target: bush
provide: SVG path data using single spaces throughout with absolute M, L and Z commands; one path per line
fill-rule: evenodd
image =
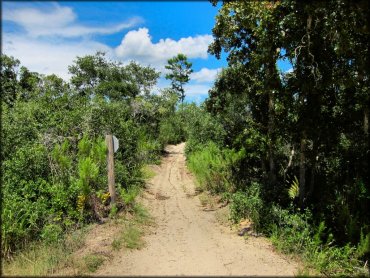
M 131 186 L 127 188 L 128 189 L 124 188 L 120 189 L 120 196 L 126 207 L 130 207 L 131 208 L 134 206 L 136 197 L 139 193 L 140 189 L 136 186 Z
M 260 230 L 261 223 L 261 219 L 263 207 L 263 202 L 260 196 L 260 185 L 257 183 L 253 183 L 247 188 L 246 192 L 239 191 L 233 194 L 231 198 L 230 213 L 230 218 L 235 224 L 243 218 L 248 218 L 253 222 L 253 226 L 256 231 Z
M 61 226 L 56 224 L 48 224 L 44 226 L 41 233 L 41 238 L 47 243 L 51 244 L 56 243 L 59 241 L 63 240 L 64 238 L 62 234 L 63 230 Z
M 171 117 L 165 119 L 160 123 L 159 140 L 162 144 L 162 145 L 173 144 L 177 144 L 185 140 L 185 132 L 183 127 L 184 125 L 179 113 L 177 113 Z
M 70 84 L 54 75 L 44 76 L 32 72 L 32 86 L 22 87 L 26 82 L 22 75 L 28 69 L 17 70 L 20 64 L 12 58 L 2 55 L 10 69 L 2 68 L 1 74 L 6 84 L 13 86 L 6 86 L 4 93 L 6 102 L 2 101 L 1 159 L 3 172 L 1 226 L 2 257 L 7 257 L 34 240 L 54 241 L 59 233 L 88 221 L 95 221 L 102 203 L 107 206 L 107 194 L 106 150 L 104 134 L 113 133 L 120 141 L 120 147 L 115 154 L 116 182 L 123 185 L 130 190 L 136 186 L 141 186 L 144 182 L 142 167 L 145 163 L 157 162 L 163 148 L 160 138 L 167 142 L 173 140 L 179 133 L 179 118 L 173 118 L 177 98 L 171 91 L 160 95 L 151 95 L 150 91 L 159 75 L 155 70 L 134 65 L 122 66 L 108 60 L 100 53 L 94 56 L 78 57 L 70 69 L 72 76 Z M 135 194 L 129 190 L 124 197 L 128 204 L 132 204 Z M 13 73 L 4 75 L 4 70 Z
M 317 227 L 310 223 L 312 220 L 312 215 L 308 209 L 302 213 L 298 212 L 292 213 L 277 206 L 272 206 L 270 212 L 270 216 L 273 221 L 270 227 L 271 237 L 272 241 L 276 247 L 284 252 L 298 254 L 305 259 L 309 266 L 313 267 L 322 273 L 329 276 L 336 275 L 342 275 L 346 276 L 355 274 L 360 275 L 366 275 L 366 270 L 361 265 L 357 255 L 356 248 L 348 244 L 342 247 L 337 247 L 332 245 L 334 241 L 331 233 L 327 234 L 325 242 L 323 239 L 325 234 L 327 233 L 325 223 L 322 221 Z
M 214 193 L 219 193 L 229 191 L 232 185 L 228 182 L 230 173 L 229 167 L 220 150 L 217 145 L 210 141 L 207 145 L 203 146 L 202 150 L 197 151 L 191 154 L 188 158 L 188 164 L 189 168 L 195 175 L 200 185 L 200 189 L 204 190 L 208 190 Z
M 184 125 L 187 142 L 186 146 L 185 151 L 186 156 L 189 157 L 192 153 L 200 150 L 206 145 L 210 142 L 212 142 L 219 147 L 222 146 L 224 140 L 225 134 L 224 130 L 220 123 L 201 107 L 199 107 L 192 103 L 183 107 L 183 109 L 178 112 L 183 114 L 182 118 L 185 119 L 182 124 Z

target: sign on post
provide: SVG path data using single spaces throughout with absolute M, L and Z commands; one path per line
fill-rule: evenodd
M 116 153 L 119 147 L 119 141 L 113 134 L 113 143 L 114 153 Z

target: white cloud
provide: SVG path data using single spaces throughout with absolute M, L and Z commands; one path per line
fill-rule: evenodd
M 205 100 L 208 96 L 208 92 L 210 88 L 211 90 L 211 85 L 205 84 L 188 84 L 183 88 L 185 88 L 185 92 L 186 96 L 185 100 L 192 102 L 194 101 L 195 103 L 199 104 Z
M 285 74 L 290 73 L 292 73 L 294 71 L 293 68 L 290 68 L 284 72 Z
M 3 16 L 3 20 L 6 20 L 14 22 L 22 26 L 30 31 L 34 28 L 49 28 L 62 27 L 75 21 L 77 17 L 71 8 L 67 7 L 62 7 L 58 5 L 54 5 L 52 10 L 46 11 L 42 11 L 38 9 L 33 8 L 9 9 L 4 11 Z
M 109 52 L 112 50 L 108 46 L 92 41 L 83 41 L 75 43 L 68 42 L 56 43 L 12 35 L 5 34 L 3 44 L 3 50 L 6 55 L 13 56 L 21 61 L 21 64 L 33 71 L 44 74 L 51 74 L 53 73 L 67 80 L 69 79 L 68 66 L 71 65 L 76 56 L 82 56 L 95 53 L 98 50 Z
M 207 84 L 188 84 L 184 86 L 185 92 L 186 95 L 189 96 L 200 96 L 198 95 L 206 96 L 208 95 L 208 91 L 211 87 L 211 85 Z
M 191 75 L 191 79 L 198 83 L 210 82 L 214 82 L 217 76 L 217 75 L 221 70 L 221 68 L 214 69 L 202 68 L 201 70 L 197 72 L 193 72 Z
M 212 41 L 213 39 L 211 35 L 200 35 L 193 37 L 182 38 L 177 41 L 169 38 L 161 39 L 157 43 L 153 43 L 151 37 L 147 28 L 140 28 L 137 30 L 129 31 L 123 38 L 121 43 L 115 50 L 117 57 L 118 57 L 124 60 L 133 59 L 145 64 L 149 64 L 158 68 L 162 69 L 167 62 L 168 59 L 180 53 L 186 54 L 188 58 L 201 58 L 206 59 L 208 56 L 207 52 L 208 46 Z
M 49 10 L 43 10 L 32 8 L 7 9 L 3 13 L 3 20 L 11 21 L 23 27 L 29 36 L 33 37 L 48 36 L 73 37 L 77 37 L 95 34 L 113 34 L 128 28 L 135 26 L 143 21 L 141 17 L 134 17 L 124 22 L 112 26 L 98 27 L 90 27 L 76 24 L 77 16 L 70 7 L 63 7 L 55 3 Z

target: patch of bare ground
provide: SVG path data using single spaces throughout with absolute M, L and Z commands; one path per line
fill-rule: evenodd
M 81 247 L 70 255 L 63 267 L 56 271 L 54 275 L 61 276 L 59 275 L 68 276 L 83 275 L 94 274 L 105 261 L 113 258 L 120 249 L 139 249 L 144 246 L 144 242 L 142 238 L 145 233 L 144 227 L 149 226 L 153 224 L 149 217 L 144 209 L 138 205 L 133 208 L 132 212 L 123 212 L 116 216 L 115 219 L 110 219 L 102 224 L 94 224 L 90 226 L 87 233 L 84 237 L 84 241 Z

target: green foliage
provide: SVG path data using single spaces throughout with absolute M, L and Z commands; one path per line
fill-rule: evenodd
M 143 134 L 139 136 L 137 148 L 137 158 L 141 161 L 148 164 L 153 163 L 157 163 L 159 159 L 161 151 L 162 151 L 163 147 L 163 145 L 160 138 L 158 139 L 146 138 L 148 137 Z
M 366 236 L 369 232 L 369 129 L 369 75 L 370 71 L 368 57 L 369 24 L 366 18 L 370 11 L 368 3 L 362 0 L 358 5 L 345 1 L 331 1 L 308 3 L 290 1 L 259 1 L 223 2 L 218 11 L 212 31 L 214 40 L 209 47 L 209 52 L 220 59 L 222 53 L 226 53 L 228 65 L 218 76 L 205 104 L 206 111 L 210 113 L 214 121 L 221 126 L 224 133 L 223 140 L 215 142 L 222 153 L 227 149 L 241 154 L 231 168 L 231 180 L 236 189 L 242 192 L 233 196 L 241 209 L 248 205 L 242 196 L 248 189 L 246 185 L 256 182 L 261 185 L 260 196 L 266 208 L 261 215 L 261 229 L 269 233 L 274 229 L 276 233 L 282 235 L 283 250 L 302 254 L 326 275 L 357 273 L 359 253 L 363 262 L 369 260 L 369 253 L 354 252 L 356 245 L 359 250 L 367 250 Z M 292 69 L 287 72 L 280 72 L 277 65 L 283 61 L 290 62 Z M 195 152 L 197 143 L 193 144 L 189 137 L 188 159 Z M 282 210 L 277 213 L 276 209 L 269 210 L 276 205 Z M 200 121 L 205 121 L 207 116 L 203 115 Z M 208 145 L 206 140 L 200 147 Z M 276 223 L 277 219 L 282 221 L 281 225 Z M 278 227 L 270 228 L 274 222 Z M 312 207 L 312 215 L 307 211 Z M 291 211 L 285 210 L 292 205 Z
M 239 191 L 235 193 L 231 196 L 230 215 L 230 219 L 235 223 L 239 222 L 241 219 L 246 218 L 250 219 L 252 221 L 254 229 L 258 232 L 260 230 L 262 218 L 263 202 L 260 195 L 260 185 L 257 183 L 253 183 L 249 186 L 248 186 L 245 192 L 241 192 Z
M 308 210 L 304 213 L 292 213 L 287 210 L 272 205 L 270 219 L 274 219 L 271 229 L 271 239 L 277 248 L 288 253 L 300 254 L 308 265 L 329 276 L 336 275 L 366 275 L 366 269 L 362 268 L 361 262 L 358 259 L 356 248 L 352 247 L 348 244 L 343 247 L 339 247 L 333 246 L 333 234 L 328 234 L 324 220 L 316 227 L 310 223 L 312 220 L 312 215 Z M 323 240 L 326 235 L 326 240 Z
M 62 235 L 63 230 L 61 226 L 57 224 L 48 224 L 44 226 L 41 232 L 41 238 L 47 243 L 52 244 L 57 242 L 63 240 L 63 233 Z
M 110 210 L 109 215 L 110 218 L 115 218 L 117 215 L 118 209 L 116 204 L 113 204 Z
M 84 262 L 89 272 L 96 272 L 97 269 L 102 265 L 105 260 L 104 256 L 97 254 L 89 254 L 84 257 Z
M 188 158 L 188 166 L 190 170 L 194 173 L 200 185 L 200 189 L 204 190 L 208 190 L 214 193 L 218 193 L 226 191 L 231 190 L 231 184 L 229 183 L 230 175 L 229 165 L 228 165 L 227 161 L 222 154 L 218 146 L 214 142 L 209 142 L 207 145 L 203 146 L 202 150 L 196 151 L 191 154 Z
M 141 240 L 142 232 L 142 231 L 134 225 L 129 225 L 126 229 L 123 236 L 123 239 L 126 247 L 130 249 L 140 249 L 143 245 L 142 238 Z
M 360 259 L 361 258 L 368 256 L 370 252 L 370 233 L 369 233 L 365 236 L 361 231 L 361 237 L 357 247 L 357 255 Z
M 149 94 L 160 74 L 150 67 L 143 67 L 133 62 L 126 66 L 107 59 L 103 53 L 77 58 L 69 69 L 72 76 L 70 83 L 54 75 L 46 76 L 31 72 L 20 64 L 15 58 L 1 55 L 2 64 L 1 75 L 4 92 L 2 96 L 2 125 L 1 136 L 2 140 L 1 155 L 4 183 L 2 189 L 2 256 L 8 258 L 35 240 L 42 240 L 51 244 L 67 231 L 97 218 L 97 208 L 108 205 L 108 199 L 105 193 L 107 189 L 106 154 L 105 134 L 112 133 L 120 140 L 120 148 L 115 154 L 116 183 L 121 184 L 128 191 L 126 201 L 131 204 L 135 195 L 131 189 L 144 184 L 143 164 L 157 162 L 164 145 L 159 139 L 161 122 L 174 116 L 177 99 L 170 92 L 164 92 L 163 96 Z
M 8 105 L 12 107 L 19 94 L 20 85 L 17 81 L 17 73 L 20 62 L 19 60 L 5 55 L 1 55 L 1 74 L 0 74 L 2 82 L 2 101 Z
M 183 116 L 185 124 L 184 128 L 187 140 L 185 152 L 187 156 L 193 152 L 201 149 L 210 141 L 214 142 L 217 146 L 222 146 L 223 142 L 224 142 L 225 132 L 223 128 L 219 122 L 215 119 L 207 112 L 205 111 L 203 107 L 198 107 L 193 103 L 188 105 L 184 105 L 183 108 L 178 112 L 185 116 Z
M 179 100 L 183 103 L 185 96 L 185 91 L 183 87 L 190 79 L 190 74 L 194 71 L 190 68 L 192 67 L 192 63 L 188 62 L 186 55 L 180 53 L 176 56 L 168 60 L 168 64 L 164 67 L 170 71 L 171 72 L 165 75 L 166 79 L 170 79 L 171 81 L 172 89 L 178 94 Z
M 136 204 L 133 206 L 133 210 L 135 218 L 134 220 L 139 224 L 147 224 L 152 222 L 151 219 L 150 215 L 146 208 L 139 204 Z
M 290 199 L 296 199 L 294 198 L 298 197 L 299 191 L 299 182 L 296 176 L 295 175 L 293 181 L 292 181 L 289 189 L 288 190 L 288 194 Z
M 160 142 L 164 145 L 169 144 L 177 144 L 181 142 L 185 139 L 184 129 L 181 116 L 178 112 L 173 117 L 165 119 L 165 120 L 161 122 L 159 133 L 159 138 Z
M 136 186 L 131 186 L 128 188 L 122 188 L 120 191 L 120 195 L 126 207 L 133 207 L 134 203 L 135 205 L 135 200 L 140 191 L 140 188 Z

